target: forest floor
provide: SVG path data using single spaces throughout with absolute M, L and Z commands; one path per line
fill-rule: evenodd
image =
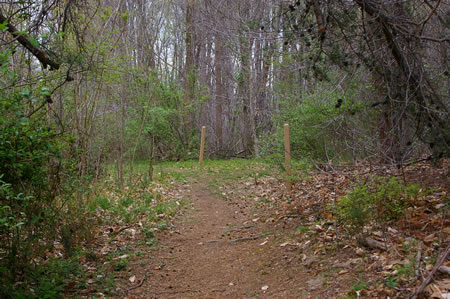
M 291 190 L 287 190 L 283 181 L 263 165 L 237 161 L 209 164 L 202 169 L 191 167 L 172 170 L 178 180 L 170 182 L 172 191 L 164 193 L 168 201 L 175 199 L 179 207 L 164 224 L 148 233 L 139 220 L 130 225 L 104 228 L 106 236 L 114 232 L 114 237 L 107 242 L 98 240 L 99 257 L 94 263 L 102 264 L 102 256 L 114 254 L 105 264 L 104 272 L 114 272 L 115 289 L 106 294 L 124 298 L 406 298 L 418 288 L 423 280 L 432 273 L 434 278 L 424 291 L 425 297 L 445 298 L 450 291 L 450 276 L 439 272 L 433 273 L 433 268 L 449 244 L 448 194 L 449 180 L 448 162 L 435 169 L 425 162 L 412 165 L 401 171 L 384 167 L 375 168 L 366 166 L 316 172 L 299 178 L 293 185 Z M 415 200 L 414 207 L 406 211 L 400 219 L 387 223 L 382 231 L 377 226 L 370 230 L 369 238 L 377 244 L 364 244 L 348 235 L 330 210 L 330 206 L 359 182 L 372 176 L 398 176 L 410 183 L 419 183 L 430 191 Z M 91 278 L 88 294 L 103 297 Z M 94 279 L 99 267 L 91 267 Z M 440 266 L 450 266 L 446 258 Z M 126 265 L 116 261 L 126 260 Z M 385 244 L 384 249 L 376 245 Z M 161 214 L 155 216 L 167 219 Z M 145 242 L 150 237 L 155 240 Z
M 175 229 L 162 237 L 160 246 L 148 260 L 148 264 L 144 266 L 135 265 L 131 266 L 142 278 L 142 273 L 147 273 L 147 281 L 142 287 L 128 293 L 131 298 L 256 298 L 264 297 L 271 298 L 277 297 L 296 298 L 331 293 L 336 294 L 336 290 L 323 289 L 324 279 L 303 265 L 302 255 L 295 255 L 294 247 L 288 246 L 284 248 L 278 246 L 289 239 L 291 231 L 275 225 L 261 221 L 264 213 L 254 207 L 256 201 L 224 199 L 211 192 L 207 184 L 208 178 L 204 175 L 198 179 L 202 182 L 193 184 L 189 207 L 176 223 Z

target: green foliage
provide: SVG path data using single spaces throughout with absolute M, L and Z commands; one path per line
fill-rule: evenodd
M 58 150 L 54 135 L 53 129 L 41 121 L 37 118 L 31 118 L 26 116 L 26 106 L 28 100 L 34 101 L 35 98 L 29 90 L 25 89 L 18 93 L 9 96 L 0 94 L 1 98 L 0 105 L 0 159 L 2 162 L 0 165 L 0 171 L 3 175 L 3 180 L 14 185 L 19 184 L 23 187 L 28 186 L 43 189 L 47 184 L 45 175 L 48 171 L 46 165 L 49 158 L 58 156 Z
M 7 31 L 7 30 L 8 26 L 7 28 L 8 21 L 6 20 L 2 23 L 0 23 L 0 31 Z
M 122 271 L 126 270 L 128 266 L 127 265 L 127 259 L 125 258 L 123 259 L 119 259 L 118 262 L 115 263 L 114 267 L 114 271 Z
M 411 279 L 415 279 L 415 272 L 416 258 L 419 250 L 421 250 L 418 241 L 412 238 L 407 238 L 402 245 L 402 253 L 406 255 L 406 263 L 401 264 L 397 264 L 393 266 L 393 273 L 384 280 L 384 284 L 389 288 L 396 288 L 400 285 L 410 284 Z
M 0 289 L 0 297 L 5 298 L 62 298 L 61 294 L 67 285 L 77 277 L 82 276 L 82 266 L 77 262 L 59 259 L 53 259 L 42 265 L 37 266 L 30 274 L 27 279 L 31 280 L 21 284 L 15 284 L 9 280 L 5 281 L 2 289 Z
M 316 99 L 312 98 L 304 100 L 301 104 L 286 105 L 287 107 L 282 110 L 279 123 L 289 123 L 291 135 L 291 153 L 294 158 L 310 158 L 316 160 L 325 160 L 329 154 L 326 150 L 331 149 L 331 147 L 325 131 L 326 123 L 332 119 L 336 114 L 330 101 L 326 103 L 318 103 Z M 279 136 L 283 140 L 280 129 Z
M 74 189 L 85 183 L 78 179 L 69 179 L 77 166 L 70 157 L 62 158 L 64 148 L 67 144 L 67 135 L 59 134 L 47 117 L 46 104 L 51 91 L 44 80 L 33 85 L 17 85 L 19 76 L 8 67 L 12 52 L 1 49 L 0 54 L 0 123 L 0 238 L 0 269 L 8 269 L 0 272 L 0 289 L 5 291 L 1 297 L 19 297 L 54 298 L 63 288 L 61 279 L 65 279 L 67 273 L 62 273 L 69 265 L 63 265 L 64 261 L 52 261 L 42 264 L 35 262 L 45 260 L 47 251 L 52 248 L 55 241 L 61 237 L 64 245 L 72 251 L 72 234 L 60 235 L 65 228 L 72 227 L 72 221 L 86 220 L 86 217 L 79 217 L 82 206 L 73 204 L 75 196 L 71 196 Z M 24 287 L 31 284 L 34 292 L 30 293 L 29 288 Z M 15 283 L 23 280 L 24 286 Z M 68 179 L 61 180 L 61 174 Z
M 299 98 L 297 94 L 283 94 L 279 115 L 275 117 L 274 121 L 278 128 L 275 133 L 266 137 L 261 143 L 261 154 L 272 159 L 283 159 L 284 155 L 284 136 L 283 124 L 288 123 L 290 127 L 290 134 L 291 154 L 293 159 L 304 160 L 327 161 L 336 157 L 340 148 L 341 142 L 336 136 L 334 128 L 342 125 L 345 120 L 343 115 L 354 106 L 352 100 L 354 96 L 354 90 L 350 88 L 346 93 L 331 91 L 327 91 L 327 85 L 319 86 L 325 90 L 306 93 L 299 91 L 302 96 Z M 342 106 L 337 109 L 334 106 L 340 101 Z
M 352 291 L 356 292 L 359 291 L 360 291 L 367 288 L 368 287 L 368 283 L 366 281 L 362 280 L 361 279 L 358 283 L 353 286 Z
M 112 206 L 109 200 L 106 196 L 102 195 L 92 199 L 89 203 L 89 211 L 94 212 L 99 208 L 103 209 L 104 210 L 109 210 L 111 207 Z
M 331 161 L 336 162 L 359 158 L 366 155 L 366 149 L 374 146 L 368 140 L 366 133 L 373 134 L 372 126 L 374 109 L 368 109 L 367 103 L 361 97 L 361 93 L 369 93 L 371 86 L 366 83 L 360 74 L 356 74 L 351 78 L 345 81 L 345 88 L 338 88 L 343 81 L 341 74 L 337 72 L 327 70 L 326 75 L 329 80 L 319 81 L 305 89 L 298 87 L 298 84 L 292 84 L 289 80 L 278 83 L 275 90 L 280 100 L 280 109 L 278 114 L 273 116 L 274 129 L 272 133 L 262 137 L 258 144 L 262 156 L 272 160 L 277 164 L 283 164 L 284 156 L 284 133 L 283 124 L 288 123 L 290 127 L 290 133 L 291 155 L 294 160 L 302 161 L 327 162 Z M 318 68 L 314 72 L 321 72 Z
M 375 178 L 374 181 L 364 185 L 358 185 L 345 196 L 338 201 L 337 208 L 337 215 L 340 220 L 350 228 L 350 232 L 354 234 L 361 233 L 365 225 L 374 224 L 384 224 L 392 220 L 398 219 L 403 213 L 405 209 L 411 205 L 410 200 L 418 196 L 419 188 L 417 185 L 410 185 L 406 186 L 395 177 L 388 178 Z
M 141 153 L 146 152 L 150 146 L 151 142 L 161 150 L 159 151 L 154 151 L 154 157 L 162 159 L 188 159 L 198 156 L 199 138 L 197 130 L 186 128 L 186 122 L 196 111 L 195 107 L 202 101 L 202 97 L 193 99 L 192 102 L 186 103 L 182 88 L 174 83 L 162 83 L 153 75 L 146 78 L 140 78 L 139 84 L 145 85 L 148 84 L 152 86 L 152 95 L 155 100 L 149 101 L 147 89 L 143 94 L 136 93 L 135 97 L 140 106 L 130 113 L 139 115 L 139 117 L 133 117 L 127 121 L 127 134 L 135 144 L 136 138 L 141 137 L 138 140 L 140 151 L 137 158 L 141 158 L 145 159 L 149 156 Z M 142 134 L 138 133 L 143 129 Z
M 297 228 L 297 232 L 300 233 L 310 233 L 311 231 L 311 229 L 307 226 L 298 226 Z
M 52 187 L 50 161 L 59 158 L 59 146 L 52 127 L 44 122 L 45 118 L 38 112 L 33 114 L 36 103 L 43 100 L 48 92 L 47 88 L 34 90 L 28 87 L 14 88 L 15 80 L 17 76 L 7 68 L 1 67 L 0 72 L 0 81 L 2 86 L 12 86 L 8 89 L 0 89 L 0 232 L 0 237 L 2 241 L 0 245 L 0 267 L 6 266 L 9 270 L 7 274 L 1 274 L 3 281 L 15 279 L 19 272 L 30 265 L 30 257 L 44 247 L 38 242 L 55 219 L 55 213 L 48 207 L 55 193 Z M 7 64 L 10 59 L 10 53 L 1 52 L 3 64 Z

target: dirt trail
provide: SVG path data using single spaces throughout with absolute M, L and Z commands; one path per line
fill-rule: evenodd
M 387 251 L 361 246 L 355 239 L 339 237 L 333 224 L 329 219 L 327 206 L 332 201 L 327 195 L 331 190 L 342 195 L 348 187 L 348 172 L 343 172 L 336 177 L 343 179 L 336 190 L 336 178 L 327 174 L 316 175 L 311 181 L 299 183 L 295 192 L 287 192 L 279 181 L 270 178 L 265 179 L 228 180 L 210 173 L 201 176 L 185 197 L 189 203 L 175 219 L 175 225 L 158 233 L 158 245 L 139 260 L 134 260 L 122 278 L 131 289 L 125 291 L 129 298 L 337 298 L 355 298 L 360 294 L 362 298 L 393 298 L 397 290 L 387 283 L 398 280 L 409 287 L 398 293 L 401 299 L 412 292 L 415 287 L 411 287 L 415 279 L 397 275 L 397 265 L 415 265 L 417 257 L 426 250 L 412 248 L 408 240 L 424 240 L 428 259 L 439 252 L 425 243 L 425 239 L 438 240 L 436 232 L 444 227 L 444 217 L 440 210 L 448 193 L 446 186 L 426 197 L 417 199 L 417 207 L 410 211 L 412 217 L 407 227 L 402 219 L 391 223 L 392 227 L 389 237 L 392 250 Z M 448 169 L 433 169 L 423 164 L 427 176 L 413 168 L 410 172 L 415 178 L 430 177 L 448 177 Z M 215 184 L 221 182 L 220 190 L 226 199 L 210 192 L 208 182 Z M 445 278 L 442 274 L 434 283 L 445 283 Z M 448 235 L 441 234 L 441 238 L 448 240 Z M 380 236 L 374 232 L 373 238 Z M 439 186 L 449 185 L 442 182 Z
M 300 261 L 302 255 L 286 250 L 280 250 L 279 244 L 280 232 L 275 232 L 274 228 L 254 220 L 257 212 L 250 201 L 234 202 L 218 198 L 210 193 L 205 185 L 199 184 L 193 186 L 191 199 L 192 207 L 177 222 L 175 231 L 160 238 L 160 246 L 153 251 L 154 256 L 150 257 L 146 266 L 136 265 L 135 273 L 147 273 L 147 278 L 141 287 L 129 292 L 130 298 L 309 298 L 306 282 L 312 278 Z M 320 288 L 318 285 L 311 288 Z

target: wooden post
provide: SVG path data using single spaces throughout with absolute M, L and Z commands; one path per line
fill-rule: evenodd
M 290 180 L 291 172 L 291 168 L 290 143 L 290 139 L 289 124 L 285 124 L 284 127 L 284 135 L 285 155 L 285 166 L 287 178 L 286 182 L 286 186 L 288 190 L 291 190 L 291 184 Z
M 204 154 L 205 141 L 205 137 L 206 127 L 204 126 L 202 126 L 201 133 L 201 141 L 200 150 L 199 165 L 202 166 Z

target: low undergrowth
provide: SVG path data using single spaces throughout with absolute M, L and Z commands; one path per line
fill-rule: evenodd
M 377 177 L 371 178 L 364 184 L 360 183 L 339 200 L 337 205 L 336 214 L 337 218 L 345 224 L 352 235 L 361 234 L 366 226 L 374 224 L 380 227 L 384 227 L 391 221 L 399 219 L 409 207 L 411 207 L 419 194 L 420 187 L 416 184 L 411 184 L 407 185 L 403 183 L 396 177 Z
M 334 278 L 328 282 L 321 294 L 322 297 L 327 290 L 340 289 L 338 298 L 406 297 L 419 287 L 422 278 L 429 274 L 440 254 L 444 251 L 449 239 L 448 202 L 448 166 L 434 167 L 428 162 L 422 162 L 400 169 L 385 167 L 374 169 L 367 167 L 335 168 L 327 172 L 321 171 L 311 172 L 306 176 L 301 172 L 292 183 L 292 189 L 288 190 L 280 178 L 268 176 L 256 181 L 252 178 L 242 178 L 239 183 L 224 185 L 222 191 L 226 198 L 236 201 L 250 201 L 257 207 L 258 221 L 287 229 L 284 233 L 289 241 L 283 240 L 274 245 L 283 248 L 293 247 L 299 250 L 297 256 L 308 268 L 311 262 L 322 261 L 324 266 L 332 263 L 337 270 L 334 276 L 318 265 L 311 272 L 311 279 L 325 271 Z M 436 291 L 449 292 L 443 274 L 435 273 L 435 280 L 423 292 L 429 296 Z
M 23 274 L 14 279 L 8 279 L 8 267 L 0 267 L 0 274 L 6 279 L 2 279 L 0 295 L 5 298 L 57 298 L 67 296 L 89 296 L 118 295 L 123 291 L 120 284 L 121 273 L 127 270 L 129 261 L 142 255 L 143 250 L 149 250 L 157 244 L 155 233 L 169 228 L 171 220 L 185 203 L 185 196 L 189 193 L 188 186 L 183 185 L 186 181 L 179 173 L 171 171 L 165 166 L 158 166 L 163 171 L 157 171 L 153 182 L 146 179 L 144 174 L 145 169 L 140 163 L 136 163 L 133 174 L 127 173 L 126 183 L 120 188 L 113 173 L 106 174 L 103 179 L 90 184 L 85 188 L 71 194 L 58 197 L 53 205 L 61 212 L 60 227 L 55 227 L 56 237 L 41 239 L 41 242 L 48 242 L 41 252 L 31 252 L 34 257 L 34 263 L 24 269 Z
M 132 280 L 128 273 L 130 263 L 139 260 L 143 255 L 150 256 L 153 247 L 158 246 L 159 233 L 172 227 L 172 220 L 188 202 L 190 194 L 190 184 L 201 181 L 208 175 L 209 187 L 224 199 L 250 200 L 256 205 L 259 222 L 292 224 L 294 231 L 290 246 L 308 246 L 301 256 L 326 254 L 326 258 L 340 257 L 340 251 L 345 250 L 347 260 L 358 260 L 360 272 L 356 273 L 337 267 L 339 275 L 349 275 L 348 280 L 355 280 L 347 294 L 349 298 L 364 294 L 383 294 L 391 296 L 400 288 L 411 288 L 413 281 L 416 277 L 421 265 L 427 269 L 432 265 L 448 233 L 444 230 L 448 207 L 445 188 L 426 189 L 412 183 L 404 183 L 399 175 L 378 173 L 374 175 L 362 175 L 367 169 L 335 171 L 331 173 L 310 173 L 307 177 L 303 172 L 297 175 L 289 192 L 284 185 L 285 177 L 275 168 L 263 161 L 234 159 L 226 161 L 205 161 L 201 168 L 197 161 L 163 162 L 154 166 L 154 176 L 151 182 L 147 176 L 148 168 L 146 163 L 135 163 L 124 175 L 124 185 L 120 187 L 113 165 L 101 181 L 87 185 L 67 198 L 59 198 L 65 217 L 62 226 L 54 229 L 59 236 L 46 246 L 33 260 L 34 267 L 23 270 L 27 273 L 16 280 L 3 279 L 1 295 L 7 298 L 35 298 L 124 296 Z M 375 238 L 378 242 L 387 242 L 390 249 L 386 251 L 362 247 L 354 236 Z M 7 278 L 8 267 L 0 267 L 0 275 Z M 420 251 L 423 263 L 418 264 L 416 260 Z M 431 171 L 427 165 L 422 165 L 423 171 Z M 407 173 L 414 174 L 414 167 Z M 348 254 L 354 250 L 354 256 Z

